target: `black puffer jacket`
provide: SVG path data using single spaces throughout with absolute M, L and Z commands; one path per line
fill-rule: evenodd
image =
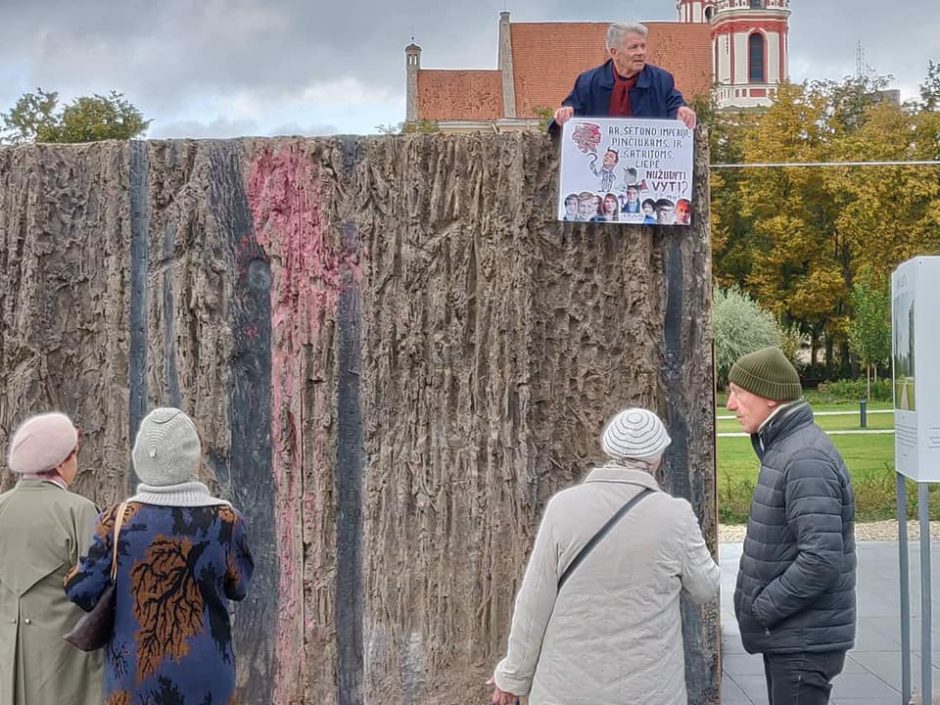
M 752 653 L 814 652 L 848 650 L 854 646 L 856 618 L 856 559 L 854 535 L 855 500 L 847 468 L 829 439 L 814 422 L 811 408 L 804 402 L 797 402 L 779 411 L 751 440 L 762 465 L 752 502 L 734 598 L 735 610 L 745 650 Z

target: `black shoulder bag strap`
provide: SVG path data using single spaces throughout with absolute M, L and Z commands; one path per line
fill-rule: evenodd
M 595 547 L 623 517 L 632 507 L 645 497 L 654 492 L 651 488 L 644 488 L 622 506 L 586 544 L 567 567 L 558 581 L 558 592 L 573 572 Z

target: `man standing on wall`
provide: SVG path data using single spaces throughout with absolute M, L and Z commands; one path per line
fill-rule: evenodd
M 682 95 L 675 87 L 674 78 L 668 71 L 646 63 L 647 39 L 648 30 L 644 25 L 637 23 L 624 24 L 614 23 L 607 30 L 606 49 L 610 57 L 604 64 L 579 75 L 571 92 L 556 111 L 548 130 L 554 135 L 572 116 L 659 118 L 679 119 L 690 129 L 695 129 L 696 113 L 686 105 Z
M 752 502 L 734 598 L 735 611 L 745 650 L 763 655 L 770 704 L 827 705 L 833 678 L 843 670 L 846 652 L 854 646 L 856 622 L 856 561 L 854 531 L 855 499 L 848 471 L 840 454 L 815 422 L 809 405 L 801 399 L 801 386 L 797 371 L 778 348 L 766 348 L 739 358 L 730 371 L 727 409 L 734 411 L 743 430 L 749 434 L 761 466 Z

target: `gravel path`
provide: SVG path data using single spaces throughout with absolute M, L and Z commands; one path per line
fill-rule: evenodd
M 856 524 L 856 540 L 861 541 L 897 541 L 898 535 L 898 528 L 896 519 L 886 521 L 868 522 Z M 731 543 L 744 541 L 745 525 L 719 525 L 719 543 Z M 920 535 L 919 522 L 915 521 L 908 521 L 908 538 L 912 540 L 919 540 Z M 931 525 L 930 538 L 940 538 L 940 521 L 933 521 Z

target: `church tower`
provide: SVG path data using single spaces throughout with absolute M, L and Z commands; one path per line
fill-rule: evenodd
M 413 123 L 418 120 L 418 74 L 421 68 L 421 58 L 422 48 L 413 42 L 405 48 L 406 66 L 406 122 Z
M 714 81 L 718 89 L 718 105 L 722 108 L 749 108 L 769 105 L 778 84 L 788 78 L 788 36 L 789 0 L 717 0 L 714 14 L 711 19 Z
M 711 23 L 716 12 L 717 0 L 677 0 L 678 21 L 684 23 Z

